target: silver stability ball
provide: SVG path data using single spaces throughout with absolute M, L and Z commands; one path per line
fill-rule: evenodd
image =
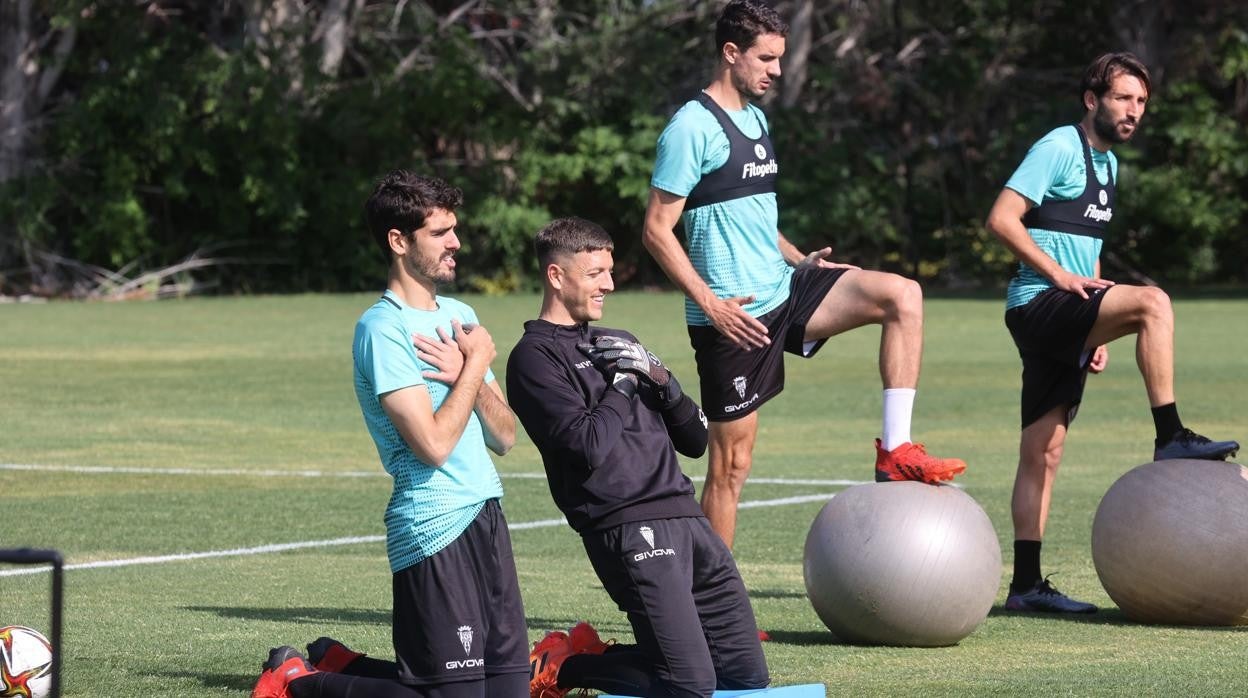
M 1248 467 L 1221 461 L 1177 459 L 1147 463 L 1128 471 L 1108 489 L 1097 510 L 1092 529 L 1092 557 L 1103 588 L 1127 618 L 1143 623 L 1217 626 L 1248 625 Z
M 840 639 L 849 643 L 906 646 L 952 646 L 968 635 L 988 616 L 1003 577 L 999 541 L 989 517 L 971 497 L 956 487 L 905 481 L 857 485 L 840 493 L 824 506 L 812 525 L 805 544 L 803 570 L 808 597 L 821 620 Z

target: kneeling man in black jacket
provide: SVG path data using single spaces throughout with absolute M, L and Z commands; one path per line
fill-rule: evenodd
M 770 681 L 752 609 L 731 552 L 709 526 L 675 453 L 700 458 L 707 445 L 706 418 L 666 367 L 629 332 L 589 325 L 602 317 L 604 299 L 613 289 L 613 240 L 599 225 L 575 217 L 552 221 L 536 235 L 535 246 L 543 276 L 544 296 L 539 319 L 526 322 L 523 336 L 510 354 L 506 373 L 509 403 L 542 455 L 551 493 L 572 528 L 580 534 L 589 559 L 604 587 L 630 621 L 637 645 L 606 645 L 586 622 L 548 635 L 534 647 L 531 659 L 531 698 L 559 698 L 575 687 L 633 696 L 710 696 L 714 690 L 764 688 Z

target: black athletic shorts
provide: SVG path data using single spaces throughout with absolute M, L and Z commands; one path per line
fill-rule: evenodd
M 529 672 L 527 631 L 507 524 L 497 499 L 489 499 L 472 523 L 455 541 L 434 555 L 393 574 L 393 638 L 400 682 L 415 686 L 484 680 L 487 675 Z
M 708 695 L 715 689 L 740 690 L 766 687 L 770 679 L 749 598 L 730 551 L 710 526 L 705 516 L 633 522 L 582 534 L 583 543 L 594 570 L 608 593 L 629 619 L 639 651 L 649 660 L 650 669 L 668 686 L 671 694 Z
M 1023 363 L 1021 409 L 1021 424 L 1024 429 L 1057 406 L 1068 406 L 1066 418 L 1067 425 L 1074 420 L 1083 394 L 1092 353 L 1086 345 L 1104 297 L 1104 290 L 1090 291 L 1086 300 L 1071 292 L 1051 288 L 1038 295 L 1025 305 L 1006 310 L 1005 323 L 1013 338 Z
M 755 411 L 767 401 L 782 391 L 784 384 L 783 352 L 788 352 L 807 358 L 813 356 L 827 340 L 816 340 L 807 347 L 804 340 L 806 324 L 824 298 L 846 269 L 827 269 L 810 267 L 796 270 L 791 278 L 789 298 L 780 306 L 757 318 L 768 330 L 772 343 L 768 346 L 747 351 L 730 341 L 713 326 L 687 326 L 699 374 L 701 405 L 706 417 L 712 421 L 728 421 L 738 419 Z

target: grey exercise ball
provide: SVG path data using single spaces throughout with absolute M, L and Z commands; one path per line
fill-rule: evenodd
M 839 638 L 849 643 L 906 646 L 948 646 L 966 637 L 987 617 L 1001 582 L 1001 557 L 998 539 L 989 517 L 971 497 L 956 487 L 905 481 L 857 485 L 838 494 L 818 513 L 805 542 L 803 571 L 808 596 L 821 620 Z
M 1106 492 L 1096 512 L 1092 530 L 1092 554 L 1097 573 L 1106 592 L 1128 618 L 1143 623 L 1220 626 L 1248 625 L 1248 468 L 1231 462 L 1182 459 L 1152 462 L 1135 468 L 1118 479 Z

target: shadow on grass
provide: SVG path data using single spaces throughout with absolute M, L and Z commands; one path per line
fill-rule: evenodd
M 806 599 L 806 592 L 782 590 L 749 590 L 749 596 L 753 599 Z
M 1208 626 L 1161 624 L 1145 624 L 1128 619 L 1119 608 L 1103 608 L 1094 613 L 1088 614 L 1043 613 L 1023 612 L 1010 610 L 1001 605 L 996 605 L 990 610 L 989 617 L 1063 621 L 1090 625 L 1119 626 L 1158 629 L 1163 628 L 1185 630 L 1192 630 L 1232 632 L 1248 632 L 1248 626 Z
M 253 675 L 225 674 L 208 674 L 188 672 L 163 672 L 153 673 L 148 675 L 179 679 L 189 679 L 199 683 L 202 687 L 212 689 L 222 689 L 241 692 L 250 692 L 261 674 L 258 661 L 256 671 Z
M 276 608 L 272 607 L 231 607 L 209 606 L 191 606 L 182 608 L 189 611 L 213 614 L 223 618 L 320 624 L 327 622 L 336 622 L 389 625 L 392 619 L 390 610 L 338 608 L 299 607 Z
M 778 644 L 789 644 L 803 646 L 848 646 L 849 644 L 837 637 L 829 631 L 796 631 L 774 630 L 767 629 L 770 639 L 767 644 L 773 643 Z
M 558 617 L 534 617 L 530 616 L 526 618 L 527 628 L 532 631 L 548 632 L 557 630 L 564 631 L 586 618 L 581 617 L 568 616 Z M 604 622 L 593 622 L 592 624 L 595 629 L 604 640 L 611 639 L 615 636 L 632 635 L 632 629 L 624 615 L 620 614 L 617 621 Z
M 989 613 L 989 617 L 1062 621 L 1090 625 L 1111 625 L 1122 626 L 1139 625 L 1126 619 L 1119 609 L 1100 609 L 1094 613 L 1083 614 L 1071 613 L 1046 613 L 1017 611 L 1008 609 L 1002 605 L 994 605 Z
M 832 646 L 889 649 L 920 649 L 924 651 L 934 651 L 945 649 L 944 647 L 926 647 L 912 648 L 874 643 L 856 643 L 844 641 L 829 631 L 772 631 L 768 631 L 771 638 L 770 643 L 781 644 L 789 644 L 810 647 L 825 647 Z

